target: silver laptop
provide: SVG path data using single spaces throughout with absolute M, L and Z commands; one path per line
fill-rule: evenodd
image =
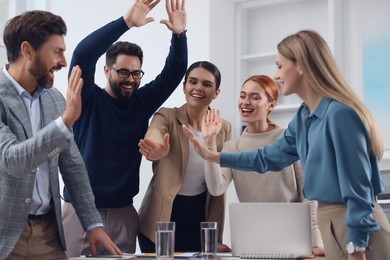
M 309 203 L 230 203 L 230 219 L 231 247 L 233 256 L 238 256 L 242 258 L 251 258 L 274 259 L 286 258 L 293 259 L 312 258 L 311 235 L 310 212 Z

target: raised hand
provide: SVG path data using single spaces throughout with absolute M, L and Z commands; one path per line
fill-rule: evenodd
M 170 148 L 169 141 L 169 135 L 170 134 L 166 133 L 163 138 L 163 144 L 160 144 L 156 143 L 151 140 L 147 139 L 141 139 L 138 145 L 140 149 L 139 150 L 140 153 L 146 157 L 146 159 L 150 160 L 151 161 L 155 161 L 160 159 L 168 154 Z
M 206 145 L 200 143 L 192 132 L 185 126 L 187 125 L 183 125 L 183 131 L 189 140 L 192 142 L 194 149 L 203 159 L 214 162 L 219 164 L 220 162 L 220 157 L 218 152 L 216 152 L 212 151 L 213 148 Z
M 159 0 L 135 0 L 135 1 L 130 8 L 124 15 L 123 17 L 126 23 L 129 28 L 134 27 L 140 27 L 150 22 L 152 22 L 155 20 L 151 17 L 147 17 L 148 13 L 161 1 Z
M 166 0 L 166 9 L 168 16 L 169 20 L 164 19 L 159 22 L 163 24 L 164 24 L 175 34 L 179 34 L 185 31 L 187 23 L 187 16 L 185 8 L 185 1 L 183 0 Z
M 78 119 L 81 113 L 82 102 L 81 101 L 81 92 L 83 84 L 83 80 L 81 77 L 81 70 L 79 66 L 75 66 L 72 70 L 69 80 L 67 92 L 66 97 L 66 103 L 65 110 L 61 117 L 64 123 L 69 129 L 73 126 L 74 122 Z
M 220 116 L 219 110 L 211 109 L 212 110 L 207 110 L 202 119 L 202 132 L 205 144 L 209 146 L 217 144 L 216 143 L 216 137 L 222 127 L 222 122 L 223 122 Z

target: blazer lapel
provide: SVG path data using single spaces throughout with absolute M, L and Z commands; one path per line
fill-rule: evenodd
M 186 104 L 177 109 L 176 119 L 178 125 L 178 129 L 177 129 L 180 145 L 182 151 L 181 155 L 182 155 L 182 170 L 181 172 L 183 176 L 186 171 L 189 157 L 189 142 L 190 142 L 184 133 L 182 129 L 182 124 L 188 125 L 188 120 L 186 112 Z
M 57 116 L 55 111 L 56 111 L 53 100 L 50 97 L 50 96 L 47 89 L 46 92 L 47 93 L 42 94 L 41 97 L 41 111 L 42 119 L 41 117 L 43 127 L 49 124 L 56 119 Z
M 19 94 L 15 88 L 5 75 L 1 71 L 0 76 L 0 93 L 3 101 L 13 115 L 20 123 L 24 130 L 26 138 L 32 137 L 32 129 L 30 119 L 29 117 L 23 101 Z

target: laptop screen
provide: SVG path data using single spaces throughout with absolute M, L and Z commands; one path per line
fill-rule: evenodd
M 299 258 L 312 257 L 310 212 L 309 203 L 231 203 L 229 208 L 230 218 L 230 223 L 231 245 L 233 255 L 243 258 L 260 258 L 274 256 L 282 259 L 283 255 L 289 258 Z

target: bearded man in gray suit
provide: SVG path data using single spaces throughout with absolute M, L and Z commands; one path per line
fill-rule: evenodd
M 67 65 L 64 54 L 65 48 L 64 36 L 67 29 L 62 18 L 49 12 L 41 11 L 30 11 L 17 16 L 7 22 L 4 32 L 4 42 L 6 46 L 9 64 L 5 65 L 0 73 L 0 259 L 66 259 L 66 248 L 62 226 L 58 168 L 68 189 L 79 218 L 88 235 L 92 254 L 96 254 L 96 246 L 104 246 L 111 254 L 122 254 L 104 231 L 101 218 L 96 208 L 85 165 L 74 141 L 71 129 L 81 112 L 81 99 L 80 95 L 83 83 L 80 68 L 74 67 L 70 76 L 66 102 L 58 90 L 53 88 L 54 72 Z

